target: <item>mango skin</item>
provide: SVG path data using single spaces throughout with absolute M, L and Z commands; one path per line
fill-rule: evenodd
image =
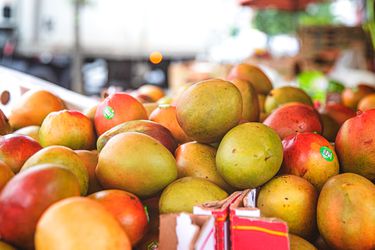
M 147 119 L 148 117 L 146 110 L 142 104 L 137 100 L 133 97 L 128 94 L 121 92 L 117 92 L 106 97 L 102 102 L 98 104 L 95 114 L 94 121 L 95 128 L 98 136 L 102 134 L 113 127 L 124 122 L 134 120 Z M 108 113 L 108 110 L 113 111 Z
M 15 133 L 13 134 L 24 135 L 28 136 L 32 138 L 38 142 L 39 142 L 39 132 L 40 126 L 33 125 L 31 126 L 24 127 L 13 132 Z
M 345 173 L 333 177 L 324 185 L 319 197 L 317 208 L 317 220 L 320 233 L 326 243 L 335 249 L 342 249 L 349 250 L 366 249 L 370 250 L 375 248 L 375 185 L 365 178 L 359 175 L 351 173 Z
M 289 232 L 297 235 L 305 239 L 311 239 L 315 236 L 316 230 L 316 207 L 318 195 L 316 189 L 306 180 L 300 177 L 293 175 L 282 175 L 274 178 L 261 188 L 257 202 L 257 206 L 260 210 L 262 215 L 268 217 L 274 217 L 279 218 L 288 223 Z
M 128 237 L 115 218 L 99 203 L 89 198 L 79 197 L 73 197 L 65 199 L 54 204 L 43 214 L 37 225 L 35 237 L 35 245 L 37 250 L 65 250 L 69 249 L 80 250 L 94 249 L 119 250 L 132 250 L 131 245 Z
M 316 187 L 317 190 L 320 190 L 326 181 L 333 176 L 339 174 L 339 162 L 334 149 L 326 139 L 320 135 L 313 133 L 309 133 L 299 133 L 285 138 L 282 142 L 284 150 L 284 157 L 282 167 L 280 172 L 284 174 L 293 174 L 304 178 Z M 330 149 L 332 153 L 332 159 L 325 159 L 322 155 L 321 151 L 322 147 L 326 147 Z
M 242 99 L 241 94 L 237 88 L 230 82 L 217 79 L 211 79 L 194 84 L 182 93 L 177 102 L 176 107 L 177 120 L 181 127 L 190 139 L 203 143 L 211 143 L 218 142 L 228 131 L 239 123 L 242 113 Z
M 94 120 L 96 111 L 98 104 L 95 105 L 90 108 L 87 109 L 82 113 L 90 119 L 93 124 L 94 124 Z
M 14 174 L 8 165 L 7 165 L 2 161 L 0 161 L 0 192 L 7 183 L 11 179 L 14 177 Z
M 287 103 L 296 102 L 305 104 L 313 107 L 313 103 L 311 99 L 302 89 L 294 87 L 288 86 L 284 86 L 286 87 L 282 87 L 271 90 L 271 91 L 266 98 L 265 103 L 265 111 L 268 115 L 269 114 L 274 110 L 283 105 Z
M 35 125 L 40 126 L 47 115 L 52 112 L 61 110 L 65 109 L 65 105 L 61 99 L 48 91 L 42 90 L 30 90 L 23 94 L 17 103 L 13 107 L 11 113 L 9 117 L 9 122 L 11 126 L 15 130 L 26 126 Z
M 25 162 L 28 159 L 37 152 L 42 149 L 42 146 L 36 141 L 30 137 L 22 135 L 9 134 L 4 136 L 0 137 L 0 160 L 4 161 L 12 170 L 14 173 L 18 173 Z
M 347 120 L 351 118 L 356 116 L 356 112 L 353 110 L 341 104 L 337 103 L 328 103 L 324 108 L 322 111 L 322 113 L 329 115 L 330 117 L 336 121 L 339 125 L 340 126 Z
M 317 248 L 313 245 L 307 241 L 300 237 L 296 235 L 290 234 L 289 233 L 290 250 L 317 250 Z
M 108 142 L 99 154 L 99 159 L 96 171 L 96 175 L 99 181 L 104 188 L 122 189 L 142 197 L 148 197 L 156 194 L 177 178 L 177 171 L 176 162 L 173 156 L 163 145 L 153 138 L 147 135 L 135 132 L 129 132 L 116 135 Z
M 195 177 L 186 177 L 179 179 L 169 185 L 163 192 L 160 198 L 159 203 L 159 207 L 160 213 L 171 213 L 188 212 L 192 213 L 194 205 L 199 205 L 211 201 L 219 201 L 225 199 L 228 195 L 227 193 L 216 185 L 204 179 L 199 178 Z
M 159 105 L 149 116 L 149 120 L 156 122 L 162 125 L 168 129 L 172 134 L 176 141 L 182 144 L 191 141 L 186 134 L 182 129 L 177 120 L 176 111 L 176 107 L 169 104 L 159 104 Z
M 75 153 L 79 156 L 81 160 L 84 164 L 87 170 L 89 177 L 89 183 L 88 190 L 87 194 L 91 194 L 98 191 L 102 190 L 102 187 L 101 187 L 99 182 L 96 177 L 95 171 L 98 161 L 98 153 L 97 151 L 79 150 L 75 150 Z
M 233 79 L 232 81 L 235 86 L 237 87 L 241 94 L 243 103 L 242 104 L 242 113 L 241 122 L 258 122 L 260 117 L 260 109 L 259 104 L 258 95 L 255 90 L 251 83 L 247 81 L 237 79 Z
M 41 215 L 49 206 L 58 201 L 68 197 L 79 196 L 79 184 L 75 176 L 69 171 L 55 164 L 44 164 L 16 175 L 4 188 L 0 195 L 0 236 L 6 241 L 23 248 L 32 248 L 34 241 L 34 234 L 36 225 Z
M 223 189 L 229 191 L 231 191 L 233 188 L 229 186 L 219 174 L 216 167 L 216 155 L 217 149 L 211 146 L 203 144 L 196 142 L 189 142 L 179 146 L 176 151 L 175 156 L 177 164 L 178 172 L 178 177 L 180 178 L 188 176 L 193 177 L 197 177 L 205 179 L 217 185 Z
M 327 104 L 322 111 L 323 114 L 327 114 L 328 115 L 338 123 L 340 127 L 346 120 L 347 120 L 351 118 L 356 116 L 356 115 L 355 111 L 339 103 L 327 103 Z
M 69 148 L 62 146 L 49 146 L 39 151 L 27 160 L 21 168 L 21 172 L 40 164 L 51 163 L 58 164 L 67 169 L 71 171 L 77 178 L 80 185 L 81 195 L 87 194 L 89 177 L 88 172 L 84 164 L 78 155 L 74 151 Z
M 216 159 L 217 170 L 227 183 L 234 187 L 241 189 L 252 188 L 258 187 L 268 181 L 279 171 L 283 157 L 283 151 L 281 141 L 277 134 L 273 130 L 262 124 L 253 122 L 254 123 L 244 123 L 235 127 L 226 134 L 220 144 L 217 152 Z
M 136 246 L 139 241 L 140 241 L 147 231 L 148 227 L 148 221 L 149 219 L 148 210 L 139 199 L 137 196 L 128 192 L 121 190 L 111 189 L 113 190 L 104 190 L 93 194 L 88 197 L 98 202 L 104 206 L 117 220 L 121 225 L 123 229 L 128 236 L 132 246 Z
M 375 94 L 369 94 L 360 100 L 358 104 L 358 110 L 365 111 L 370 109 L 374 109 L 375 107 Z
M 98 138 L 97 143 L 97 150 L 100 152 L 102 149 L 111 138 L 120 133 L 129 132 L 134 132 L 143 133 L 152 137 L 157 140 L 161 143 L 173 154 L 177 147 L 177 143 L 174 138 L 170 131 L 162 125 L 152 121 L 144 120 L 133 120 L 135 121 L 130 121 L 122 123 L 105 132 Z
M 8 134 L 12 132 L 11 125 L 10 127 L 9 121 L 8 119 L 2 111 L 0 108 L 0 135 L 3 135 Z
M 336 152 L 339 158 L 341 168 L 343 172 L 352 172 L 363 176 L 372 181 L 375 181 L 375 110 L 370 110 L 360 113 L 355 117 L 348 120 L 342 125 L 337 135 L 335 143 Z
M 83 149 L 89 150 L 94 148 L 95 146 L 96 137 L 94 129 L 93 124 L 90 119 L 81 113 L 77 111 L 67 110 L 61 110 L 63 111 L 52 112 L 44 119 L 42 124 L 39 130 L 39 141 L 43 147 L 55 145 L 59 145 L 68 147 L 74 150 Z
M 16 250 L 14 247 L 4 242 L 0 241 L 0 250 Z
M 241 63 L 242 64 L 235 65 L 231 70 L 227 78 L 228 80 L 239 79 L 243 80 L 248 81 L 252 84 L 257 93 L 260 94 L 266 95 L 273 89 L 272 84 L 270 80 L 264 72 L 257 66 L 249 64 Z
M 263 123 L 276 131 L 279 135 L 281 139 L 283 139 L 288 136 L 300 132 L 316 132 L 320 134 L 323 129 L 318 112 L 310 106 L 304 104 L 298 103 L 289 103 L 280 107 L 275 110 L 265 119 Z
M 335 141 L 337 134 L 340 128 L 340 126 L 332 117 L 327 114 L 320 114 L 321 122 L 322 122 L 323 130 L 322 134 L 328 141 L 333 142 Z
M 375 89 L 371 86 L 364 84 L 359 84 L 357 87 L 353 88 L 346 88 L 341 94 L 342 101 L 343 105 L 344 105 L 354 110 L 356 110 L 360 100 L 369 95 L 374 93 Z

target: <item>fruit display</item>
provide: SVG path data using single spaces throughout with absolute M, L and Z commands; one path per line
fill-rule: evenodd
M 0 135 L 4 135 L 12 132 L 9 122 L 8 118 L 5 115 L 1 110 L 0 112 Z
M 114 216 L 103 206 L 99 203 L 89 198 L 79 197 L 74 197 L 62 200 L 50 206 L 40 219 L 37 225 L 35 235 L 35 249 L 47 250 L 54 249 L 60 250 L 67 249 L 85 250 L 86 249 L 101 249 L 116 250 L 118 249 L 131 250 L 131 243 L 128 236 Z M 73 221 L 72 218 L 78 218 Z
M 160 225 L 164 216 L 179 213 L 192 213 L 196 207 L 211 204 L 222 204 L 240 191 L 253 189 L 255 195 L 250 202 L 257 207 L 265 221 L 277 221 L 289 227 L 284 233 L 262 230 L 289 239 L 290 249 L 360 249 L 375 250 L 375 111 L 373 86 L 361 83 L 356 88 L 348 88 L 338 95 L 341 100 L 320 102 L 304 87 L 287 86 L 274 88 L 270 79 L 258 66 L 242 63 L 234 66 L 225 79 L 209 79 L 194 83 L 187 83 L 175 93 L 148 84 L 134 91 L 112 93 L 88 110 L 71 110 L 57 95 L 44 90 L 30 90 L 18 99 L 8 116 L 0 111 L 0 249 L 72 250 L 89 249 L 157 249 Z M 254 207 L 244 202 L 243 206 Z
M 214 201 L 221 200 L 225 199 L 228 195 L 226 192 L 216 185 L 211 182 L 201 178 L 193 177 L 184 177 L 179 179 L 167 186 L 162 193 L 160 198 L 159 205 L 160 213 L 169 213 L 188 212 L 192 212 L 193 205 L 198 205 L 208 201 Z
M 357 87 L 353 88 L 349 88 L 345 89 L 342 93 L 342 101 L 344 105 L 353 109 L 356 109 L 360 101 L 365 97 L 375 92 L 375 88 L 372 87 L 365 84 L 359 84 Z
M 44 119 L 40 127 L 39 132 L 39 140 L 40 144 L 44 147 L 54 145 L 59 145 L 68 147 L 75 150 L 82 149 L 93 149 L 95 144 L 96 135 L 95 134 L 93 125 L 88 117 L 77 111 L 63 110 L 62 111 L 52 112 Z
M 375 179 L 375 168 L 373 167 L 375 163 L 375 149 L 372 145 L 375 141 L 374 129 L 375 125 L 375 110 L 368 110 L 364 112 L 359 112 L 357 116 L 346 121 L 341 127 L 336 138 L 336 150 L 340 160 L 340 164 L 343 172 L 350 172 L 360 174 L 374 182 Z
M 140 102 L 133 97 L 125 93 L 114 93 L 106 98 L 106 99 L 97 106 L 94 119 L 97 136 L 102 134 L 116 125 L 120 124 L 126 121 L 135 120 L 147 119 L 148 117 L 145 109 Z
M 273 112 L 265 119 L 263 123 L 271 128 L 277 132 L 281 139 L 296 133 L 309 132 L 315 132 L 320 134 L 322 132 L 323 128 L 320 117 L 317 111 L 312 107 L 308 105 L 300 103 L 292 102 L 293 103 L 288 103 L 278 108 Z
M 288 223 L 289 232 L 297 235 L 306 239 L 313 239 L 316 232 L 316 214 L 317 192 L 313 185 L 306 180 L 295 175 L 282 175 L 273 179 L 261 188 L 257 202 L 257 206 L 263 215 L 269 217 L 276 217 L 282 219 Z
M 32 90 L 25 93 L 18 102 L 12 109 L 12 111 L 9 117 L 9 122 L 12 128 L 15 129 L 22 128 L 27 126 L 34 125 L 40 126 L 47 115 L 52 112 L 61 110 L 65 109 L 65 105 L 61 99 L 52 93 L 44 90 Z
M 196 142 L 189 142 L 179 146 L 176 151 L 175 154 L 176 161 L 178 173 L 178 178 L 187 177 L 197 177 L 205 179 L 212 182 L 220 187 L 225 190 L 229 190 L 234 189 L 230 185 L 226 183 L 216 169 L 216 157 L 217 149 L 209 145 L 203 144 Z
M 29 248 L 33 247 L 35 228 L 40 217 L 47 208 L 54 203 L 65 198 L 76 196 L 80 194 L 79 184 L 72 172 L 54 164 L 42 164 L 21 173 L 12 178 L 3 189 L 0 196 L 0 221 L 1 227 L 0 232 L 1 238 L 17 247 L 25 248 Z
M 260 110 L 258 96 L 251 82 L 243 80 L 235 79 L 231 80 L 236 87 L 237 87 L 241 94 L 242 100 L 242 111 L 241 122 L 255 122 L 259 121 Z
M 225 134 L 239 123 L 242 115 L 242 99 L 241 94 L 235 85 L 227 81 L 216 79 L 198 82 L 185 90 L 179 98 L 176 105 L 176 113 L 178 122 L 187 135 L 193 140 L 204 143 L 214 143 L 220 141 Z
M 304 178 L 314 185 L 317 190 L 320 190 L 324 184 L 329 178 L 338 174 L 339 172 L 339 161 L 332 145 L 322 136 L 318 134 L 305 132 L 307 133 L 300 133 L 286 137 L 282 142 L 284 151 L 284 157 L 282 167 L 280 172 L 284 174 L 293 174 Z
M 77 154 L 72 150 L 66 147 L 62 146 L 50 146 L 44 148 L 33 155 L 29 158 L 27 160 L 21 168 L 21 172 L 42 164 L 52 163 L 60 165 L 64 168 L 69 170 L 76 176 L 78 181 L 80 185 L 81 194 L 84 195 L 87 193 L 88 187 L 88 181 L 89 179 L 88 172 L 83 162 Z
M 89 196 L 89 197 L 103 205 L 120 223 L 124 230 L 127 234 L 132 245 L 133 246 L 137 244 L 142 238 L 146 231 L 148 223 L 148 215 L 146 210 L 143 206 L 140 200 L 134 195 L 130 193 L 120 190 L 104 190 L 93 194 Z
M 311 98 L 301 89 L 295 87 L 285 86 L 287 87 L 283 87 L 272 89 L 265 99 L 265 112 L 269 114 L 274 110 L 284 104 L 294 102 L 306 104 L 312 106 L 313 104 Z
M 135 132 L 129 132 L 127 133 L 122 133 L 112 138 L 105 146 L 99 154 L 98 164 L 96 168 L 96 175 L 101 185 L 106 188 L 121 189 L 128 191 L 142 197 L 149 197 L 155 195 L 163 189 L 177 178 L 177 171 L 176 162 L 172 154 L 158 141 L 147 135 Z
M 216 157 L 217 170 L 227 183 L 239 189 L 254 188 L 258 187 L 268 181 L 279 171 L 283 159 L 281 141 L 277 134 L 270 128 L 260 123 L 245 123 L 237 126 L 228 132 L 220 143 Z
M 116 135 L 121 133 L 128 132 L 136 132 L 145 134 L 152 137 L 158 141 L 162 144 L 173 154 L 177 146 L 177 142 L 169 130 L 163 126 L 161 124 L 146 120 L 133 120 L 135 121 L 130 121 L 122 123 L 116 126 L 105 132 L 98 138 L 97 143 L 97 150 L 100 152 L 109 140 Z
M 42 149 L 41 145 L 36 141 L 30 137 L 26 136 L 13 134 L 9 134 L 1 137 L 0 140 L 0 159 L 10 167 L 14 173 L 18 173 L 25 162 L 27 160 L 37 152 Z M 15 150 L 20 148 L 23 150 Z
M 374 221 L 375 219 L 375 191 L 374 184 L 367 179 L 356 174 L 350 173 L 344 173 L 333 177 L 326 182 L 319 196 L 317 208 L 317 222 L 320 233 L 329 246 L 338 249 L 373 249 L 375 242 L 375 233 L 374 235 L 375 225 Z

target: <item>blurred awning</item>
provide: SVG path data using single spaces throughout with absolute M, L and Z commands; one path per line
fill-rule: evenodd
M 312 3 L 318 2 L 320 0 L 238 0 L 239 3 L 243 6 L 247 6 L 252 7 L 258 9 L 264 9 L 271 8 L 288 11 L 295 11 L 304 10 L 307 6 L 308 5 Z

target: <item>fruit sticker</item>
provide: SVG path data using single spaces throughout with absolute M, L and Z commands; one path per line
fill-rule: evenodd
M 106 106 L 103 111 L 103 114 L 105 118 L 109 120 L 113 118 L 115 114 L 114 110 L 109 106 Z
M 330 161 L 330 162 L 333 161 L 334 157 L 333 153 L 331 149 L 325 146 L 324 146 L 320 148 L 320 152 L 322 156 L 325 160 Z

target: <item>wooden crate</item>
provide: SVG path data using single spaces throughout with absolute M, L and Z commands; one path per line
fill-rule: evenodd
M 366 60 L 362 69 L 372 70 L 373 66 L 372 67 L 374 55 L 370 39 L 367 33 L 360 27 L 332 26 L 305 26 L 307 27 L 302 27 L 298 30 L 298 34 L 300 41 L 300 49 L 299 58 L 304 70 L 318 70 L 327 73 L 331 71 L 337 60 L 342 54 L 341 52 L 346 49 L 349 49 L 358 53 L 363 54 Z
M 303 57 L 307 59 L 311 59 L 320 53 L 326 51 L 339 51 L 350 47 L 354 44 L 361 47 L 367 55 L 369 45 L 367 36 L 362 27 L 333 26 L 332 26 L 306 26 L 302 27 L 298 30 L 298 34 L 300 41 L 301 46 L 300 53 Z

